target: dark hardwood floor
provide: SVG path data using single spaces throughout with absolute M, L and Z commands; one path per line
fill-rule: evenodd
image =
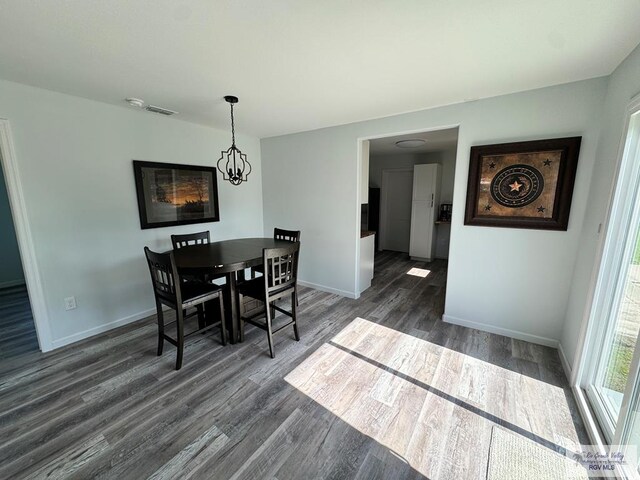
M 39 351 L 37 338 L 27 291 L 24 285 L 0 289 L 0 363 L 13 357 L 20 356 L 26 353 L 34 353 Z
M 0 367 L 0 478 L 102 478 L 125 479 L 164 478 L 241 479 L 376 478 L 485 479 L 491 429 L 495 424 L 553 451 L 588 442 L 555 350 L 442 322 L 447 263 L 417 263 L 398 253 L 383 253 L 376 257 L 376 274 L 371 288 L 357 301 L 301 287 L 299 297 L 301 342 L 294 342 L 292 330 L 276 335 L 274 361 L 269 356 L 265 332 L 248 327 L 244 344 L 220 346 L 216 330 L 188 341 L 182 370 L 174 372 L 175 349 L 166 344 L 163 357 L 156 357 L 156 326 L 153 317 L 48 354 L 30 352 L 2 360 Z

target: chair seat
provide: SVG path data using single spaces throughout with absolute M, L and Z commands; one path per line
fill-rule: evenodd
M 238 284 L 238 291 L 241 295 L 264 301 L 265 297 L 264 278 L 260 277 L 253 279 Z M 271 292 L 269 296 L 273 297 L 281 293 L 293 289 L 293 285 L 287 285 L 282 288 Z
M 209 283 L 213 282 L 215 280 L 221 279 L 225 279 L 226 275 L 223 274 L 213 275 L 207 273 L 203 274 L 185 274 L 181 275 L 181 279 L 186 282 L 190 282 Z
M 191 275 L 185 274 L 187 275 L 181 275 L 181 277 L 182 281 L 186 283 L 187 282 L 191 283 L 192 282 L 207 283 L 207 278 L 203 275 Z
M 238 284 L 238 291 L 241 295 L 251 297 L 260 300 L 264 300 L 265 296 L 264 285 L 264 279 L 260 277 L 243 282 Z
M 186 308 L 193 305 L 199 304 L 218 297 L 222 289 L 220 286 L 213 284 L 198 282 L 184 282 L 181 287 L 183 298 L 182 308 Z

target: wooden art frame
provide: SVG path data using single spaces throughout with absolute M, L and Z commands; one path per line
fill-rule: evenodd
M 582 137 L 567 137 L 554 139 L 476 146 L 471 147 L 465 218 L 465 225 L 556 230 L 567 231 L 580 146 Z
M 218 198 L 217 169 L 213 167 L 142 161 L 133 160 L 133 166 L 141 228 L 146 229 L 162 227 L 210 222 L 216 222 L 220 220 Z

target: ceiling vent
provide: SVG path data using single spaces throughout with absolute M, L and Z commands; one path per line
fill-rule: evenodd
M 170 116 L 175 114 L 179 112 L 170 110 L 160 107 L 152 105 L 147 105 L 149 106 L 144 107 L 147 111 L 160 114 L 163 115 Z

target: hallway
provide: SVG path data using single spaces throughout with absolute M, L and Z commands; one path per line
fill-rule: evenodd
M 39 352 L 38 343 L 27 290 L 23 284 L 15 287 L 0 289 L 0 362 L 34 352 Z

